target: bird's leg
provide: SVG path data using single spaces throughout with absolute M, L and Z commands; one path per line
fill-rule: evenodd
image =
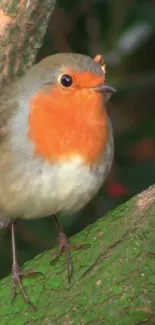
M 58 237 L 59 247 L 58 251 L 54 256 L 51 262 L 51 264 L 57 260 L 62 254 L 63 252 L 65 255 L 67 268 L 68 276 L 68 281 L 70 282 L 72 276 L 73 270 L 73 266 L 71 257 L 70 252 L 70 248 L 77 249 L 86 249 L 90 247 L 90 245 L 88 244 L 82 244 L 78 245 L 70 244 L 65 234 L 64 233 L 62 228 L 56 216 L 54 214 L 52 217 L 55 223 L 56 227 L 58 231 Z
M 17 261 L 16 245 L 15 238 L 15 222 L 11 222 L 11 235 L 12 253 L 12 301 L 13 301 L 16 295 L 16 288 L 18 285 L 21 294 L 27 303 L 35 310 L 35 308 L 33 304 L 30 300 L 26 293 L 22 283 L 22 278 L 25 277 L 29 277 L 34 276 L 39 274 L 43 274 L 40 272 L 32 271 L 25 273 L 21 272 L 20 269 L 19 265 Z

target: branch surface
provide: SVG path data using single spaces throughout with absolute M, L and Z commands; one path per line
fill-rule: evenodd
M 24 265 L 24 270 L 36 269 L 45 275 L 30 279 L 26 279 L 23 281 L 28 294 L 38 310 L 34 314 L 18 294 L 12 305 L 10 301 L 10 292 L 11 278 L 7 277 L 0 282 L 0 324 L 3 325 L 42 325 L 40 324 L 49 325 L 104 325 L 143 325 L 155 325 L 155 187 L 151 187 L 146 191 L 140 194 L 108 214 L 106 218 L 101 219 L 77 235 L 71 238 L 71 242 L 79 244 L 84 242 L 92 245 L 88 250 L 79 250 L 71 252 L 74 265 L 74 273 L 70 286 L 67 282 L 66 270 L 64 256 L 54 265 L 50 267 L 49 263 L 54 253 L 54 250 L 43 253 Z

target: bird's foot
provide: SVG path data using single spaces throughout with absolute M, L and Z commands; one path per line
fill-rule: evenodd
M 32 277 L 38 275 L 42 275 L 42 273 L 40 272 L 35 271 L 31 271 L 26 273 L 21 272 L 18 263 L 14 263 L 12 267 L 12 301 L 13 301 L 16 295 L 16 290 L 18 286 L 19 289 L 21 294 L 30 307 L 32 307 L 33 310 L 36 311 L 36 309 L 32 302 L 31 301 L 26 293 L 25 289 L 22 283 L 22 279 L 25 277 Z
M 63 253 L 65 254 L 67 268 L 68 278 L 68 282 L 70 282 L 73 272 L 73 265 L 70 252 L 70 249 L 86 249 L 90 247 L 92 245 L 86 244 L 81 244 L 77 245 L 73 244 L 70 244 L 66 236 L 63 232 L 60 232 L 58 237 L 59 247 L 58 252 L 54 255 L 50 264 L 52 264 L 56 262 Z

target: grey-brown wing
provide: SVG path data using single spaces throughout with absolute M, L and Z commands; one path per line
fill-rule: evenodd
M 0 161 L 2 161 L 4 157 L 3 154 L 3 145 L 5 140 L 5 136 L 7 135 L 9 128 L 9 124 L 8 122 L 10 118 L 13 113 L 14 109 L 16 109 L 17 105 L 17 99 L 16 101 L 13 95 L 14 92 L 12 87 L 7 87 L 4 92 L 0 94 Z M 4 212 L 0 211 L 0 229 L 7 227 L 10 221 L 3 213 Z
M 14 94 L 14 87 L 10 86 L 12 87 L 7 87 L 0 95 L 0 143 L 2 140 L 4 135 L 5 136 L 8 132 L 8 122 L 13 113 L 16 108 L 18 104 L 18 102 L 15 97 Z

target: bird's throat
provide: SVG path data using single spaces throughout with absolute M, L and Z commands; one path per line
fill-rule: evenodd
M 53 89 L 51 94 L 47 92 L 40 92 L 32 99 L 29 120 L 29 129 L 28 136 L 35 146 L 35 154 L 40 155 L 47 160 L 52 162 L 64 159 L 71 159 L 76 156 L 80 156 L 86 162 L 90 164 L 97 163 L 105 149 L 107 138 L 108 129 L 107 126 L 107 118 L 106 113 L 103 107 L 103 99 L 101 94 L 85 89 L 78 91 L 73 90 L 70 94 L 57 89 Z

